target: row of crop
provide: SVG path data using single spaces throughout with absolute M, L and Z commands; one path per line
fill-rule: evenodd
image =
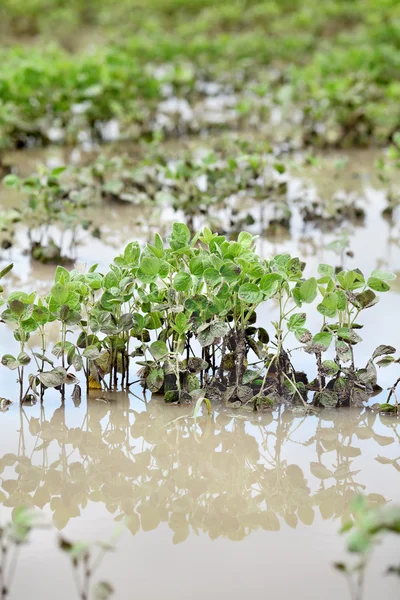
M 75 29 L 90 27 L 104 27 L 109 32 L 119 32 L 125 29 L 150 32 L 155 31 L 172 31 L 177 34 L 210 33 L 214 34 L 221 31 L 237 32 L 247 28 L 256 28 L 263 27 L 268 34 L 285 32 L 298 33 L 301 29 L 308 28 L 316 35 L 330 35 L 339 27 L 346 27 L 365 22 L 372 17 L 381 15 L 394 10 L 396 4 L 392 0 L 384 5 L 378 0 L 358 0 L 351 3 L 339 0 L 328 3 L 321 3 L 314 0 L 236 0 L 232 2 L 222 0 L 216 4 L 209 0 L 152 0 L 151 4 L 138 0 L 123 0 L 116 5 L 110 0 L 73 0 L 66 5 L 60 0 L 4 0 L 1 9 L 2 24 L 4 33 L 15 35 L 35 36 L 39 34 L 51 34 L 64 42 L 69 34 Z
M 11 292 L 1 319 L 12 328 L 19 347 L 18 355 L 5 354 L 2 364 L 18 373 L 21 401 L 30 394 L 42 396 L 47 388 L 59 388 L 64 398 L 66 384 L 75 384 L 74 394 L 81 394 L 77 373 L 83 371 L 88 391 L 92 386 L 109 389 L 130 388 L 132 361 L 140 367 L 139 376 L 143 384 L 153 392 L 163 393 L 167 402 L 220 398 L 227 402 L 251 403 L 255 407 L 283 402 L 307 404 L 308 392 L 314 392 L 312 404 L 325 406 L 360 405 L 378 390 L 375 360 L 382 366 L 395 362 L 393 347 L 380 345 L 365 368 L 356 368 L 353 347 L 361 342 L 359 315 L 379 301 L 378 293 L 387 292 L 395 275 L 375 270 L 367 280 L 359 270 L 339 271 L 328 265 L 320 265 L 317 277 L 304 278 L 305 263 L 284 253 L 266 261 L 256 253 L 252 234 L 242 232 L 236 241 L 229 241 L 206 228 L 192 236 L 186 225 L 175 223 L 167 244 L 158 236 L 142 250 L 136 242 L 129 243 L 122 255 L 117 257 L 107 273 L 98 272 L 95 264 L 87 273 L 57 267 L 54 284 L 46 298 L 38 298 L 35 292 Z M 292 353 L 287 347 L 292 333 L 305 351 L 315 357 L 316 373 L 311 379 L 294 367 Z M 321 329 L 313 334 L 308 328 L 304 306 L 315 303 L 322 320 Z M 59 329 L 59 340 L 50 351 L 47 332 L 49 327 Z M 26 389 L 24 373 L 29 364 L 35 364 Z M 266 315 L 278 305 L 277 319 L 266 323 Z M 34 333 L 39 335 L 40 351 L 29 341 Z M 333 358 L 322 360 L 329 349 Z
M 109 157 L 102 155 L 85 165 L 50 169 L 42 167 L 25 179 L 9 173 L 4 179 L 6 189 L 16 189 L 21 195 L 22 199 L 17 208 L 0 213 L 0 228 L 3 248 L 8 248 L 13 244 L 16 225 L 23 222 L 29 233 L 29 251 L 32 257 L 44 263 L 60 263 L 71 258 L 71 249 L 67 250 L 62 242 L 73 240 L 82 226 L 98 237 L 102 234 L 87 217 L 96 212 L 102 201 L 122 203 L 146 207 L 165 206 L 183 212 L 192 230 L 199 219 L 209 226 L 212 221 L 205 216 L 211 207 L 224 212 L 224 231 L 241 229 L 243 222 L 254 223 L 253 211 L 262 208 L 264 222 L 259 226 L 270 236 L 287 231 L 291 226 L 293 206 L 289 200 L 288 187 L 287 161 L 278 160 L 272 153 L 258 150 L 257 145 L 243 146 L 235 143 L 214 150 L 168 152 L 163 146 L 152 146 L 139 161 L 129 156 Z M 304 221 L 323 227 L 330 227 L 345 221 L 362 222 L 365 213 L 362 204 L 351 199 L 335 198 L 309 203 L 306 195 L 296 201 L 296 207 Z M 385 175 L 390 186 L 390 160 L 382 161 L 379 173 Z M 240 210 L 236 207 L 244 203 L 247 207 Z
M 162 30 L 140 31 L 133 37 L 122 39 L 78 56 L 55 47 L 3 49 L 0 54 L 0 132 L 3 146 L 19 146 L 36 142 L 47 143 L 52 140 L 77 141 L 85 133 L 101 139 L 103 124 L 116 118 L 130 134 L 142 136 L 164 128 L 156 119 L 160 103 L 167 98 L 176 97 L 185 99 L 193 107 L 198 99 L 207 96 L 205 82 L 218 83 L 221 94 L 236 92 L 235 109 L 239 117 L 244 110 L 251 123 L 266 122 L 265 113 L 258 114 L 260 101 L 269 104 L 272 91 L 278 105 L 289 98 L 287 118 L 291 116 L 293 103 L 303 111 L 303 140 L 337 145 L 364 144 L 370 140 L 384 142 L 391 138 L 398 125 L 399 86 L 397 80 L 398 67 L 399 29 L 396 7 L 390 6 L 380 15 L 363 22 L 358 29 L 336 35 L 324 43 L 315 39 L 315 33 L 304 27 L 295 33 L 295 25 L 267 36 L 263 28 L 214 34 L 189 31 L 179 33 Z M 188 125 L 182 115 L 177 117 L 176 132 Z

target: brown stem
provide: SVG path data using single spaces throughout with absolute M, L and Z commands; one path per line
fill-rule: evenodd
M 245 334 L 244 330 L 240 329 L 241 330 L 237 331 L 236 338 L 237 343 L 236 350 L 236 385 L 240 387 L 243 383 L 244 368 L 245 348 Z
M 322 356 L 320 352 L 318 352 L 317 354 L 316 352 L 316 356 L 318 371 L 318 376 L 320 392 L 322 392 L 322 391 L 325 386 L 325 378 L 322 373 Z

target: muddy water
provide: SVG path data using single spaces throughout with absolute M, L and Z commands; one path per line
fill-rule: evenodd
M 158 398 L 143 398 L 137 389 L 137 396 L 94 396 L 76 408 L 69 399 L 62 409 L 56 396 L 49 395 L 43 410 L 38 406 L 19 408 L 16 403 L 0 417 L 0 481 L 1 519 L 6 521 L 15 506 L 24 503 L 40 507 L 55 528 L 34 532 L 32 543 L 22 549 L 13 598 L 73 599 L 76 595 L 67 558 L 56 550 L 56 529 L 71 540 L 108 540 L 127 518 L 114 552 L 106 556 L 94 580 L 108 580 L 115 586 L 117 600 L 128 600 L 135 596 L 149 598 L 212 597 L 239 600 L 244 594 L 274 598 L 348 598 L 345 581 L 332 567 L 332 562 L 344 559 L 344 541 L 337 532 L 349 516 L 351 498 L 362 491 L 372 503 L 400 502 L 400 427 L 396 419 L 348 409 L 305 418 L 290 413 L 258 415 L 216 409 L 211 417 L 201 416 L 195 425 L 191 417 L 192 407 L 168 407 Z M 293 166 L 288 185 L 294 211 L 291 232 L 278 240 L 265 235 L 262 207 L 237 199 L 239 214 L 252 214 L 256 222 L 249 229 L 260 235 L 258 246 L 263 255 L 287 251 L 306 259 L 310 275 L 321 261 L 339 264 L 341 258 L 325 246 L 347 231 L 354 257 L 345 256 L 346 265 L 369 271 L 377 267 L 400 271 L 400 229 L 381 218 L 386 195 L 373 175 L 374 153 L 356 153 L 338 168 L 338 155 L 327 156 L 318 167 Z M 147 240 L 152 232 L 178 218 L 170 212 L 157 212 L 120 205 L 107 205 L 95 217 L 103 232 L 101 241 L 82 233 L 78 251 L 79 262 L 106 264 L 131 239 Z M 295 201 L 305 190 L 324 201 L 339 190 L 356 195 L 366 210 L 366 220 L 361 226 L 347 224 L 330 233 L 302 223 Z M 400 333 L 393 320 L 398 311 L 400 287 L 398 283 L 390 294 L 383 295 L 380 306 L 364 316 L 365 332 L 356 362 L 363 364 L 380 342 L 400 347 Z M 46 291 L 55 268 L 35 265 L 22 252 L 27 232 L 21 227 L 16 247 L 2 257 L 5 262 L 13 260 L 16 266 L 8 286 Z M 365 598 L 398 599 L 396 580 L 381 576 L 387 564 L 397 556 L 396 541 L 389 539 L 377 549 L 367 579 Z M 15 374 L 4 369 L 0 374 L 0 396 L 14 397 Z M 381 385 L 386 388 L 398 377 L 396 366 L 379 372 Z M 2 327 L 0 352 L 11 351 L 12 335 Z M 67 159 L 52 150 L 41 158 L 56 166 Z M 217 226 L 226 224 L 226 209 L 209 214 Z M 20 172 L 31 173 L 38 156 L 30 154 Z M 0 203 L 9 207 L 16 199 L 2 193 Z M 302 352 L 296 359 L 307 370 L 309 357 Z M 258 315 L 262 321 L 273 318 L 271 313 Z M 309 326 L 320 326 L 315 315 Z
M 45 407 L 15 408 L 2 415 L 2 435 L 0 441 L 0 488 L 2 520 L 10 514 L 13 507 L 23 503 L 41 508 L 55 529 L 34 533 L 31 544 L 22 550 L 13 597 L 74 598 L 73 582 L 66 557 L 55 550 L 57 528 L 67 539 L 108 540 L 126 517 L 126 526 L 119 534 L 116 551 L 106 556 L 96 576 L 114 583 L 117 599 L 166 597 L 172 599 L 189 593 L 192 598 L 212 597 L 241 598 L 244 592 L 260 596 L 260 592 L 274 598 L 347 598 L 345 583 L 332 567 L 332 561 L 344 559 L 344 541 L 337 532 L 350 515 L 350 502 L 356 493 L 364 493 L 373 504 L 400 501 L 399 432 L 394 419 L 350 410 L 324 412 L 318 417 L 302 417 L 287 413 L 255 415 L 217 409 L 211 417 L 200 416 L 196 424 L 190 416 L 192 407 L 166 407 L 162 401 L 116 395 L 111 398 L 101 396 L 77 407 L 59 407 L 51 398 Z M 377 550 L 368 576 L 366 598 L 374 598 L 378 592 L 387 599 L 398 598 L 395 581 L 381 576 L 384 567 L 394 556 L 390 539 Z

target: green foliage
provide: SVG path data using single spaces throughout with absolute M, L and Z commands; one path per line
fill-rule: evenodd
M 375 389 L 377 376 L 373 360 L 389 356 L 394 348 L 380 345 L 365 369 L 355 369 L 353 347 L 361 341 L 356 320 L 360 313 L 376 303 L 359 301 L 367 293 L 377 295 L 370 287 L 371 280 L 391 283 L 394 275 L 375 271 L 367 280 L 359 270 L 336 272 L 326 264 L 319 267 L 323 277 L 304 279 L 305 264 L 287 254 L 280 254 L 269 260 L 262 259 L 255 251 L 255 237 L 243 231 L 232 241 L 205 228 L 192 236 L 186 224 L 175 223 L 166 244 L 158 235 L 142 249 L 134 242 L 129 244 L 121 255 L 115 258 L 107 273 L 98 273 L 96 266 L 85 273 L 57 266 L 53 287 L 45 298 L 37 297 L 37 293 L 11 292 L 1 319 L 13 328 L 15 340 L 19 343 L 19 353 L 3 355 L 2 364 L 12 370 L 18 370 L 21 400 L 29 393 L 42 395 L 47 388 L 58 388 L 64 396 L 67 385 L 79 386 L 78 373 L 83 372 L 88 390 L 93 386 L 113 389 L 130 387 L 131 358 L 138 362 L 141 381 L 150 391 L 164 393 L 167 402 L 189 400 L 194 391 L 207 397 L 210 386 L 228 402 L 252 403 L 259 407 L 267 390 L 269 399 L 278 402 L 288 398 L 292 401 L 305 403 L 308 391 L 316 391 L 313 402 L 325 406 L 349 404 L 356 402 L 352 389 L 356 383 L 365 401 Z M 316 359 L 318 384 L 310 383 L 295 370 L 285 346 L 289 335 L 294 335 Z M 279 308 L 278 320 L 266 326 L 274 335 L 257 325 L 257 309 L 268 301 L 272 305 L 277 301 Z M 306 327 L 306 313 L 293 311 L 316 302 L 323 319 L 321 330 L 313 335 Z M 46 341 L 46 328 L 58 322 L 60 338 L 49 353 Z M 28 365 L 36 365 L 37 371 L 30 374 L 28 391 L 23 391 L 24 371 Z M 31 348 L 29 340 L 36 331 L 41 339 L 40 353 Z M 249 356 L 252 352 L 258 359 L 259 371 L 248 370 Z M 334 360 L 321 358 L 333 345 L 336 353 Z
M 347 576 L 349 587 L 356 595 L 352 596 L 361 600 L 363 593 L 363 584 L 366 570 L 370 561 L 371 552 L 385 534 L 389 533 L 400 534 L 400 509 L 398 505 L 389 504 L 375 508 L 369 507 L 366 499 L 362 496 L 358 496 L 353 500 L 352 507 L 354 520 L 347 523 L 342 527 L 342 533 L 347 533 L 347 550 L 357 556 L 357 560 L 353 566 L 345 563 L 335 563 L 335 567 Z M 388 566 L 387 573 L 399 574 L 399 565 Z
M 16 210 L 13 222 L 22 222 L 27 225 L 30 245 L 30 252 L 34 258 L 44 263 L 56 263 L 64 260 L 62 244 L 63 232 L 68 231 L 73 240 L 79 225 L 84 221 L 82 212 L 88 205 L 87 191 L 83 186 L 78 190 L 70 189 L 63 184 L 61 177 L 65 170 L 65 166 L 52 169 L 40 167 L 35 175 L 25 178 L 20 178 L 15 175 L 8 175 L 4 178 L 3 185 L 8 188 L 16 188 L 24 197 L 20 207 Z M 55 224 L 61 230 L 59 240 L 54 241 L 52 231 Z
M 65 2 L 6 0 L 1 6 L 0 29 L 6 42 L 30 37 L 42 34 L 42 42 L 27 48 L 11 47 L 0 50 L 0 137 L 3 145 L 14 147 L 27 144 L 79 140 L 83 131 L 96 139 L 105 137 L 103 125 L 110 120 L 118 121 L 124 136 L 143 137 L 154 134 L 154 123 L 167 134 L 199 126 L 193 118 L 165 116 L 163 100 L 183 97 L 197 117 L 202 111 L 195 110 L 208 94 L 203 82 L 215 82 L 220 90 L 227 86 L 236 93 L 233 123 L 238 127 L 245 121 L 258 127 L 264 123 L 272 99 L 291 118 L 294 106 L 300 109 L 303 116 L 301 137 L 305 143 L 314 142 L 324 145 L 362 145 L 372 140 L 379 142 L 390 140 L 397 127 L 399 115 L 398 57 L 399 11 L 397 3 L 377 0 L 335 1 L 316 3 L 312 0 L 294 0 L 289 3 L 264 0 L 240 0 L 232 4 L 226 0 L 216 3 L 186 0 L 144 3 L 140 0 L 124 0 L 116 6 L 110 0 Z M 85 49 L 85 33 L 88 27 L 94 30 L 94 48 Z M 204 118 L 203 128 L 222 126 L 213 119 Z M 54 38 L 65 48 L 45 42 Z M 276 170 L 281 173 L 282 165 L 276 162 Z

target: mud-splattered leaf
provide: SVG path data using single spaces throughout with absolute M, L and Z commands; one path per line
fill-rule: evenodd
M 162 368 L 153 368 L 150 372 L 146 378 L 146 382 L 147 386 L 151 392 L 156 392 L 160 390 L 164 382 L 164 372 Z
M 204 347 L 208 346 L 219 341 L 219 339 L 225 336 L 228 330 L 227 324 L 219 321 L 213 321 L 213 322 L 205 324 L 199 327 L 198 332 L 198 340 L 200 344 Z
M 61 367 L 59 367 L 48 372 L 42 372 L 38 374 L 38 378 L 43 385 L 48 388 L 52 388 L 57 387 L 66 383 L 67 379 L 67 373 L 65 369 Z
M 336 375 L 339 370 L 339 367 L 335 361 L 331 360 L 326 360 L 322 362 L 322 364 L 323 374 L 331 377 L 335 375 Z
M 393 346 L 387 345 L 379 345 L 375 350 L 372 356 L 372 360 L 373 359 L 386 355 L 392 354 L 396 352 L 396 350 Z
M 335 391 L 326 390 L 316 394 L 316 400 L 320 404 L 326 408 L 329 408 L 336 407 L 338 403 L 338 395 Z
M 322 352 L 327 351 L 332 341 L 333 337 L 332 333 L 328 332 L 321 332 L 313 336 L 312 343 L 318 350 L 318 351 Z

